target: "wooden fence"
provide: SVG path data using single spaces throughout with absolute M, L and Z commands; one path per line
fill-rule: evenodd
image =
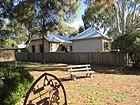
M 93 64 L 103 65 L 120 66 L 126 66 L 127 64 L 127 58 L 128 60 L 127 54 L 118 52 L 72 52 L 68 53 L 56 52 L 52 52 L 50 53 L 45 53 L 45 63 L 57 63 L 74 64 L 84 64 L 88 63 Z M 16 57 L 18 61 L 23 61 L 28 62 L 26 61 L 35 62 L 41 62 L 42 56 L 42 54 L 40 53 L 16 53 Z

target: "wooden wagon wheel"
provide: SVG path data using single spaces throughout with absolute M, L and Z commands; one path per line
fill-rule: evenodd
M 24 103 L 23 105 L 67 105 L 66 93 L 63 85 L 59 79 L 55 76 L 51 74 L 47 73 L 45 73 L 41 75 L 33 84 L 28 91 L 25 98 Z

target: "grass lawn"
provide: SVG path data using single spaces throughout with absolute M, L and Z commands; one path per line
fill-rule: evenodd
M 93 78 L 88 78 L 80 77 L 75 81 L 71 80 L 68 72 L 66 66 L 68 65 L 64 64 L 46 64 L 42 65 L 37 63 L 21 63 L 21 62 L 17 65 L 23 66 L 27 67 L 26 68 L 34 77 L 36 79 L 42 74 L 45 72 L 53 74 L 59 78 L 61 79 L 66 91 L 67 97 L 68 105 L 140 105 L 140 70 L 135 71 L 131 69 L 132 70 L 128 69 L 114 67 L 110 67 L 94 66 L 92 64 L 92 69 L 96 71 L 96 74 L 93 75 Z

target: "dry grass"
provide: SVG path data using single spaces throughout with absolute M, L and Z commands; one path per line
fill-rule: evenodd
M 22 64 L 22 66 L 25 66 L 26 65 L 26 68 L 34 77 L 36 79 L 42 74 L 45 72 L 53 74 L 59 78 L 60 78 L 65 88 L 67 96 L 68 104 L 69 105 L 140 105 L 140 74 L 139 76 L 140 70 L 135 72 L 131 72 L 131 70 L 128 72 L 127 73 L 125 68 L 124 72 L 125 71 L 124 73 L 122 68 L 107 67 L 95 66 L 91 67 L 98 72 L 95 72 L 97 73 L 93 75 L 93 78 L 77 77 L 79 78 L 75 81 L 72 81 L 66 67 L 68 65 L 64 64 L 51 64 L 43 65 L 35 64 L 37 65 L 32 64 L 30 65 Z

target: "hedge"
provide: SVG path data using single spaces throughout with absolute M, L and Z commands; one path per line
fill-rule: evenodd
M 30 87 L 33 82 L 33 76 L 28 73 L 30 72 L 28 72 L 22 67 L 0 67 L 0 105 L 15 105 L 24 95 L 25 97 L 25 95 L 27 91 Z

